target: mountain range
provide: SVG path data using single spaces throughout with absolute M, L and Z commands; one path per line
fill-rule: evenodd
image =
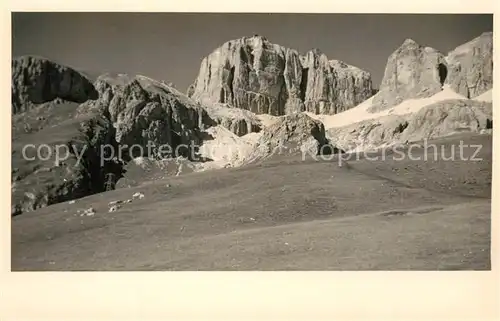
M 267 165 L 278 161 L 283 166 L 300 155 L 314 161 L 318 156 L 338 160 L 342 155 L 361 151 L 369 152 L 426 140 L 445 139 L 468 133 L 491 139 L 492 127 L 493 47 L 492 32 L 486 32 L 446 54 L 407 39 L 389 56 L 380 88 L 374 89 L 370 72 L 326 56 L 317 48 L 302 54 L 295 50 L 278 45 L 259 35 L 228 41 L 203 58 L 198 75 L 184 94 L 170 83 L 138 75 L 108 73 L 92 76 L 42 57 L 32 56 L 15 57 L 12 61 L 12 196 L 11 215 L 24 217 L 28 212 L 39 213 L 42 208 L 58 210 L 54 205 L 85 203 L 91 195 L 110 202 L 119 191 L 141 189 L 170 181 L 177 176 L 185 176 L 189 186 L 204 183 L 188 173 L 209 172 L 220 177 L 205 187 L 193 187 L 192 191 L 204 196 L 211 189 L 219 189 L 228 170 L 239 168 L 240 178 L 245 177 L 245 169 L 261 166 L 263 174 Z M 480 170 L 485 180 L 491 182 L 491 172 Z M 283 194 L 290 188 L 285 184 L 280 188 L 273 185 L 273 192 L 279 188 Z M 62 160 L 56 152 L 67 152 Z M 176 191 L 164 197 L 175 197 Z M 247 202 L 240 194 L 239 202 Z M 310 177 L 320 178 L 311 171 Z

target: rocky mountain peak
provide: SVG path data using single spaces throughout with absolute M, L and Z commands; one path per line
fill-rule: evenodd
M 389 56 L 381 84 L 379 93 L 374 97 L 373 104 L 370 110 L 374 112 L 390 108 L 408 99 L 412 99 L 429 97 L 441 91 L 447 75 L 447 67 L 444 55 L 434 48 L 424 47 L 420 45 L 411 39 L 406 39 L 400 47 L 399 47 Z

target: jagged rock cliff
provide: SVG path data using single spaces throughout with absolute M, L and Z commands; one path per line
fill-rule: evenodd
M 370 111 L 375 112 L 389 108 L 398 104 L 407 99 L 423 98 L 431 96 L 442 90 L 447 74 L 447 65 L 444 55 L 432 48 L 422 46 L 411 39 L 407 39 L 397 50 L 392 53 L 388 59 L 382 82 L 378 93 L 373 100 L 373 106 Z
M 44 58 L 31 56 L 22 56 L 12 60 L 12 113 L 15 114 L 26 111 L 37 105 L 51 101 L 59 98 L 68 101 L 82 103 L 88 100 L 97 98 L 97 93 L 89 80 L 79 73 L 68 67 L 57 64 Z
M 486 32 L 478 37 L 458 47 L 449 53 L 446 59 L 448 66 L 448 76 L 446 82 L 453 89 L 457 92 L 468 98 L 473 98 L 492 88 L 493 82 L 493 32 Z
M 229 41 L 224 44 L 202 60 L 198 76 L 193 85 L 189 87 L 187 92 L 189 96 L 201 102 L 224 103 L 259 114 L 283 115 L 304 111 L 319 113 L 334 114 L 354 106 L 372 96 L 371 77 L 369 73 L 336 60 L 331 61 L 323 54 L 317 50 L 311 50 L 303 57 L 295 50 L 273 44 L 261 35 Z

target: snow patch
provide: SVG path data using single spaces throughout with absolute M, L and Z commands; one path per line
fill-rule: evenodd
M 467 98 L 455 92 L 448 85 L 444 85 L 442 91 L 430 97 L 418 99 L 409 99 L 404 101 L 398 105 L 386 110 L 375 113 L 371 113 L 368 111 L 372 104 L 374 96 L 355 107 L 341 113 L 333 115 L 317 115 L 307 112 L 305 113 L 311 117 L 322 122 L 326 129 L 345 126 L 365 120 L 374 119 L 390 115 L 402 115 L 414 113 L 431 104 L 441 101 L 452 99 L 467 99 Z

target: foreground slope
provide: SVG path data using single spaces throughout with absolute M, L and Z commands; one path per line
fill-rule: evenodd
M 159 181 L 133 188 L 116 190 L 80 199 L 74 204 L 62 203 L 12 218 L 12 270 L 274 270 L 278 269 L 321 270 L 383 270 L 490 269 L 490 255 L 491 135 L 461 135 L 435 143 L 449 150 L 460 142 L 483 145 L 479 155 L 484 161 L 416 161 L 407 159 L 402 161 L 354 159 L 339 167 L 335 159 L 328 161 L 303 160 L 299 158 L 279 157 L 246 167 L 191 174 Z M 123 205 L 117 212 L 108 213 L 108 201 L 129 199 L 137 191 L 146 196 Z M 81 216 L 76 212 L 91 206 L 97 211 L 94 216 Z M 465 155 L 471 157 L 475 149 L 465 149 Z M 416 149 L 413 156 L 424 155 L 424 150 Z

